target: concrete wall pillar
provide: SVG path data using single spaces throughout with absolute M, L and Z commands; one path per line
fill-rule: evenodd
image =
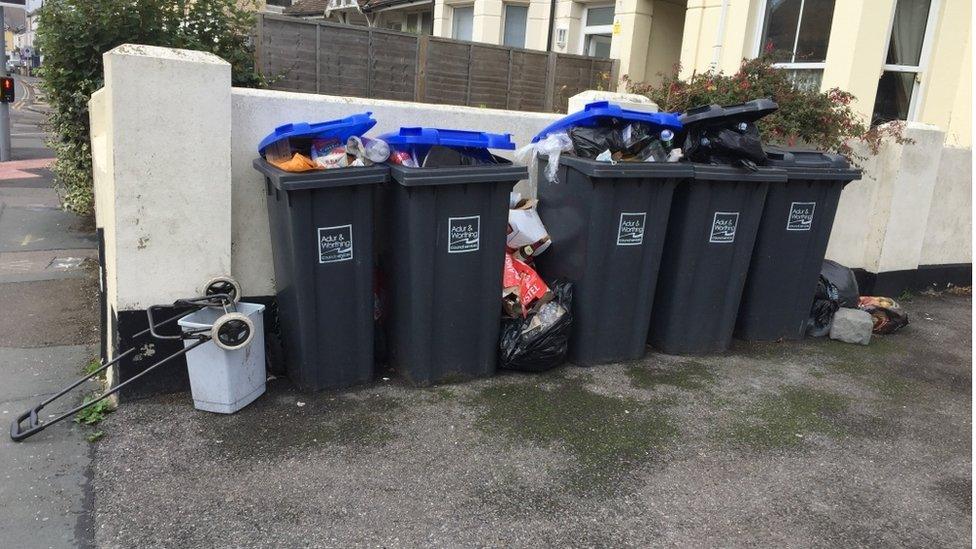
M 502 38 L 502 18 L 503 2 L 500 0 L 476 0 L 474 4 L 472 39 L 474 41 L 492 44 L 501 44 Z
M 531 0 L 528 6 L 526 37 L 525 48 L 544 51 L 546 50 L 550 24 L 550 4 L 549 0 Z
M 581 3 L 571 0 L 557 0 L 555 13 L 554 28 L 553 50 L 562 53 L 580 54 L 582 18 L 584 13 L 584 8 Z M 565 43 L 560 44 L 557 40 L 559 29 L 566 29 L 566 38 Z
M 825 90 L 836 87 L 853 93 L 857 98 L 852 105 L 853 109 L 869 122 L 872 113 L 880 75 L 880 65 L 884 62 L 894 8 L 894 0 L 836 0 L 835 7 L 821 88 Z
M 114 265 L 109 265 L 111 278 L 115 278 L 116 310 L 134 310 L 199 294 L 209 277 L 229 274 L 231 211 L 226 206 L 231 196 L 230 166 L 231 126 L 230 91 L 230 64 L 209 53 L 126 44 L 104 54 L 104 88 L 92 101 L 92 139 L 99 151 L 94 155 L 95 191 L 98 222 L 106 233 L 106 247 L 114 249 Z
M 853 268 L 862 268 L 872 273 L 914 270 L 929 259 L 923 258 L 923 246 L 933 212 L 932 208 L 934 192 L 938 180 L 943 150 L 944 133 L 936 127 L 915 123 L 908 123 L 904 134 L 915 143 L 901 145 L 891 142 L 884 144 L 878 155 L 869 158 L 864 166 L 865 178 L 861 181 L 852 183 L 845 189 L 841 199 L 826 256 Z M 969 212 L 956 211 L 968 222 Z M 946 182 L 946 188 L 954 186 Z M 940 197 L 939 205 L 945 201 Z
M 688 0 L 684 24 L 680 54 L 681 78 L 687 78 L 694 73 L 702 73 L 710 70 L 717 50 L 716 45 L 721 44 L 721 48 L 715 69 L 727 73 L 737 72 L 743 58 L 751 57 L 754 44 L 757 10 L 760 0 L 728 0 L 725 13 L 724 29 L 720 28 L 723 0 Z
M 432 32 L 433 36 L 451 38 L 452 29 L 451 7 L 442 2 L 434 2 L 433 15 L 433 21 Z
M 618 0 L 615 11 L 610 57 L 621 61 L 616 86 L 619 91 L 627 91 L 624 76 L 633 81 L 640 82 L 644 80 L 647 61 L 649 39 L 654 7 L 653 0 Z

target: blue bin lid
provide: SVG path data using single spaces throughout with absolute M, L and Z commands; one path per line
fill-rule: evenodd
M 682 125 L 678 116 L 671 113 L 654 113 L 623 109 L 618 105 L 605 100 L 587 104 L 583 110 L 568 115 L 549 125 L 533 138 L 532 143 L 537 142 L 551 133 L 568 129 L 575 126 L 594 127 L 605 118 L 613 118 L 630 122 L 644 122 L 662 129 L 681 130 Z
M 278 127 L 261 141 L 258 148 L 258 152 L 263 155 L 265 149 L 272 144 L 280 140 L 288 138 L 335 138 L 344 143 L 350 136 L 361 136 L 372 128 L 378 122 L 372 118 L 372 112 L 366 112 L 341 119 L 311 124 L 304 122 L 286 124 Z
M 448 129 L 417 127 L 402 127 L 396 132 L 391 132 L 378 137 L 394 147 L 412 145 L 425 145 L 429 146 L 438 145 L 452 147 L 459 147 L 514 150 L 517 146 L 512 142 L 510 134 L 497 134 L 482 132 Z

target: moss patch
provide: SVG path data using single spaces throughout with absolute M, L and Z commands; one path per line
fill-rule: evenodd
M 477 424 L 485 433 L 503 436 L 515 442 L 526 442 L 546 446 L 557 445 L 575 459 L 577 469 L 558 473 L 567 488 L 577 492 L 589 492 L 612 484 L 630 470 L 654 458 L 678 433 L 671 417 L 665 414 L 660 404 L 641 402 L 634 399 L 602 395 L 588 390 L 584 384 L 576 380 L 563 380 L 548 388 L 532 384 L 506 384 L 486 388 L 475 398 L 475 403 L 485 408 Z
M 275 398 L 262 398 L 234 415 L 219 417 L 207 416 L 202 432 L 215 443 L 214 448 L 229 453 L 228 458 L 276 457 L 316 446 L 346 446 L 367 447 L 381 445 L 395 436 L 390 426 L 401 406 L 395 400 L 382 396 L 344 397 L 321 395 L 299 396 L 297 402 L 285 403 Z
M 658 368 L 647 368 L 635 363 L 630 365 L 626 372 L 631 381 L 633 387 L 645 389 L 653 389 L 663 385 L 671 386 L 683 389 L 692 390 L 701 389 L 714 382 L 716 376 L 707 366 L 699 362 L 691 361 L 684 361 L 666 369 Z
M 845 397 L 824 391 L 798 386 L 788 386 L 780 394 L 763 397 L 749 407 L 722 436 L 728 441 L 762 450 L 796 447 L 801 444 L 806 436 L 815 433 L 835 437 L 843 436 L 845 429 L 834 418 L 846 412 L 849 403 Z

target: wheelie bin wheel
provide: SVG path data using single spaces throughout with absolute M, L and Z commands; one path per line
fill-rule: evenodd
M 230 351 L 240 349 L 244 347 L 250 343 L 254 336 L 254 324 L 245 314 L 233 312 L 225 314 L 219 317 L 214 323 L 211 329 L 211 337 L 214 342 L 219 348 Z

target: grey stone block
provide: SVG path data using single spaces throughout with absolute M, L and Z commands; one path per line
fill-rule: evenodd
M 844 342 L 864 345 L 868 345 L 871 338 L 873 326 L 873 321 L 871 315 L 865 311 L 859 309 L 847 308 L 840 308 L 835 314 L 830 331 L 830 338 Z

